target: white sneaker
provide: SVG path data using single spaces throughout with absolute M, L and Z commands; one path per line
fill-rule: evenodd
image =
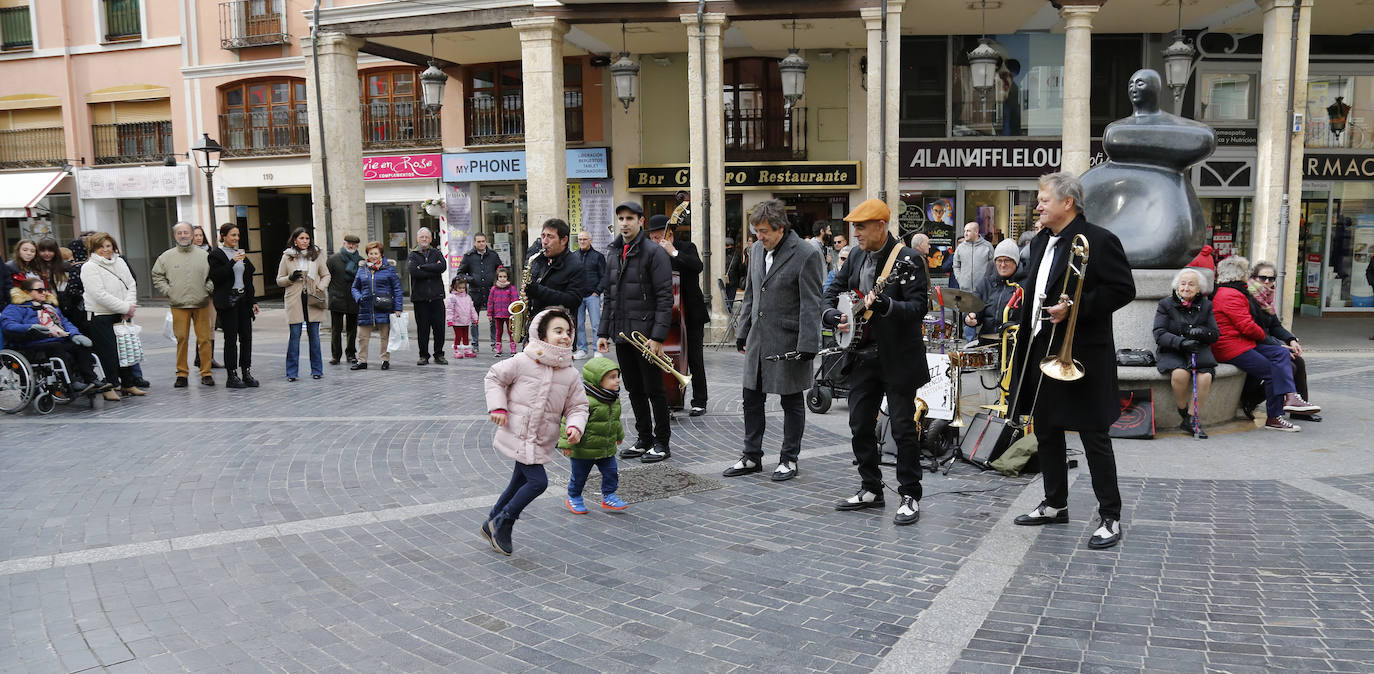
M 577 350 L 572 354 L 572 358 L 576 360 L 586 358 L 587 354 L 585 350 Z

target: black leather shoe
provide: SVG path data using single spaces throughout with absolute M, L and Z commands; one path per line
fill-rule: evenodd
M 1088 544 L 1091 549 L 1103 549 L 1112 547 L 1118 544 L 1122 537 L 1122 532 L 1120 522 L 1109 518 L 1103 518 L 1101 521 L 1101 526 L 1095 531 Z
M 919 520 L 920 515 L 918 502 L 912 497 L 908 496 L 902 496 L 901 503 L 894 516 L 893 521 L 895 525 L 902 526 L 914 524 Z
M 701 416 L 705 414 L 707 410 L 704 406 L 699 406 L 693 405 L 688 415 L 692 417 L 697 417 Z
M 770 477 L 770 480 L 776 482 L 788 481 L 794 478 L 798 475 L 798 468 L 796 462 L 780 462 L 775 470 Z
M 882 508 L 886 506 L 882 492 L 874 493 L 861 488 L 852 496 L 835 504 L 835 509 L 839 511 L 850 511 L 871 508 Z
M 183 376 L 177 376 L 173 385 L 175 389 L 176 388 L 184 388 L 188 386 L 188 378 Z
M 139 388 L 146 389 L 151 388 L 151 383 L 146 380 L 147 379 L 139 378 L 134 381 L 134 385 Z
M 641 463 L 647 464 L 661 462 L 671 457 L 671 451 L 666 445 L 656 444 L 653 448 L 644 453 L 640 458 Z
M 637 441 L 634 445 L 621 451 L 619 456 L 626 459 L 639 458 L 647 452 L 651 444 L 645 441 Z
M 738 462 L 722 472 L 722 476 L 727 477 L 732 477 L 761 472 L 762 468 L 761 462 L 752 460 L 742 456 Z
M 390 362 L 388 361 L 383 361 L 380 368 L 382 370 L 389 370 L 390 368 Z
M 249 368 L 245 367 L 242 370 L 242 380 L 245 385 L 250 388 L 256 388 L 260 386 L 260 382 L 253 377 Z
M 417 361 L 417 366 L 423 366 L 428 364 L 430 359 L 426 358 L 419 358 Z
M 236 374 L 231 372 L 227 375 L 225 387 L 231 389 L 240 389 L 247 388 L 247 386 Z
M 436 353 L 433 358 L 434 363 L 440 365 L 447 365 L 448 361 L 442 354 Z
M 368 367 L 366 362 L 357 362 L 349 367 L 350 370 L 364 370 Z
M 1055 509 L 1043 502 L 1029 513 L 1017 516 L 1014 521 L 1015 525 L 1030 526 L 1036 526 L 1054 523 L 1064 524 L 1069 522 L 1067 507 Z
M 210 386 L 215 386 L 215 382 L 212 376 L 208 375 L 201 377 L 201 385 Z

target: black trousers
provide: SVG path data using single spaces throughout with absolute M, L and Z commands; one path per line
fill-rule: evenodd
M 335 311 L 331 311 L 331 356 L 333 360 L 340 360 L 345 355 L 350 362 L 356 359 L 357 328 L 357 314 Z
M 761 373 L 756 373 L 755 388 L 744 387 L 743 392 L 743 406 L 745 433 L 743 455 L 756 462 L 761 462 L 763 457 L 762 441 L 766 427 L 765 401 L 767 394 L 762 390 Z M 801 439 L 805 431 L 806 412 L 803 392 L 789 394 L 780 394 L 780 402 L 784 413 L 783 428 L 783 438 L 779 461 L 784 462 L 797 462 L 801 447 Z
M 1122 505 L 1117 478 L 1117 472 L 1111 440 L 1107 430 L 1095 431 L 1080 430 L 1079 435 L 1084 445 L 1085 457 L 1091 476 L 1092 486 L 1099 504 L 1099 516 L 1120 521 Z M 1043 426 L 1037 423 L 1035 429 L 1039 458 L 1047 505 L 1057 508 L 1067 507 L 1068 495 L 1065 434 L 1065 429 Z
M 708 400 L 707 378 L 705 372 L 703 344 L 705 331 L 705 323 L 699 323 L 694 325 L 689 324 L 686 330 L 688 373 L 692 377 L 691 392 L 691 406 L 705 408 Z
M 622 379 L 628 394 L 635 417 L 635 427 L 638 434 L 637 444 L 651 440 L 655 444 L 667 447 L 670 440 L 669 412 L 662 371 L 647 361 L 635 347 L 627 343 L 616 343 L 615 348 L 617 361 L 620 367 Z
M 849 419 L 852 438 L 852 448 L 864 490 L 881 494 L 883 485 L 880 463 L 882 451 L 877 442 L 876 424 L 883 396 L 887 397 L 890 426 L 898 448 L 896 474 L 899 485 L 898 492 L 904 496 L 910 496 L 919 501 L 922 495 L 919 434 L 915 420 L 915 391 L 908 385 L 890 385 L 884 381 L 882 363 L 875 356 L 858 362 L 850 372 Z
M 223 353 L 226 370 L 233 374 L 236 368 L 249 369 L 251 365 L 253 312 L 251 304 L 241 301 L 229 309 L 220 311 L 218 315 L 224 335 Z
M 411 301 L 416 318 L 420 358 L 428 359 L 430 355 L 429 342 L 432 333 L 435 346 L 435 355 L 442 355 L 445 342 L 446 317 L 443 299 Z
M 69 340 L 65 340 L 38 345 L 25 345 L 16 347 L 22 352 L 32 365 L 36 365 L 47 362 L 50 357 L 58 357 L 63 361 L 68 372 L 72 378 L 91 383 L 95 382 L 96 378 L 91 357 L 92 353 L 90 349 L 79 346 Z
M 89 322 L 90 333 L 88 335 L 92 341 L 94 350 L 99 360 L 107 382 L 115 386 L 133 387 L 135 379 L 131 367 L 120 367 L 118 361 L 118 351 L 113 327 L 123 319 L 121 315 L 94 315 Z

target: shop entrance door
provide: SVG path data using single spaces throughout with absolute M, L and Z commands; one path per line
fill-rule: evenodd
M 516 280 L 523 271 L 524 252 L 528 243 L 524 240 L 525 228 L 526 201 L 522 183 L 482 183 L 479 188 L 480 200 L 480 224 L 478 230 L 487 235 L 490 247 L 498 253 L 503 265 L 512 268 L 514 273 L 512 280 Z
M 158 256 L 174 244 L 171 229 L 176 220 L 176 209 L 174 200 L 170 198 L 146 198 L 142 199 L 118 199 L 121 234 L 119 238 L 120 252 L 127 260 L 131 271 L 138 280 L 138 294 L 141 299 L 155 296 L 151 281 L 151 267 Z
M 1034 181 L 1014 181 L 1003 183 L 991 183 L 979 181 L 967 181 L 960 187 L 962 212 L 955 224 L 955 237 L 962 237 L 964 223 L 978 222 L 980 235 L 994 245 L 1006 238 L 1017 239 L 1020 234 L 1033 226 L 1037 218 L 1035 211 L 1037 187 Z
M 370 206 L 373 212 L 371 218 L 377 239 L 384 245 L 384 256 L 393 261 L 400 276 L 404 291 L 408 291 L 410 287 L 407 261 L 409 249 L 416 245 L 411 236 L 410 225 L 412 219 L 411 204 L 376 204 Z
M 1329 192 L 1304 191 L 1302 195 L 1297 272 L 1297 278 L 1294 283 L 1294 294 L 1293 301 L 1303 315 L 1321 316 L 1323 287 L 1332 288 L 1339 285 L 1340 280 L 1335 278 L 1323 278 L 1326 267 L 1324 262 L 1329 254 L 1326 244 L 1329 224 Z

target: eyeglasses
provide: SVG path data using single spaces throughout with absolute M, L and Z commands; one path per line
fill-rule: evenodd
M 1276 276 L 1272 275 L 1257 275 L 1253 278 L 1265 283 L 1271 283 L 1276 281 Z

